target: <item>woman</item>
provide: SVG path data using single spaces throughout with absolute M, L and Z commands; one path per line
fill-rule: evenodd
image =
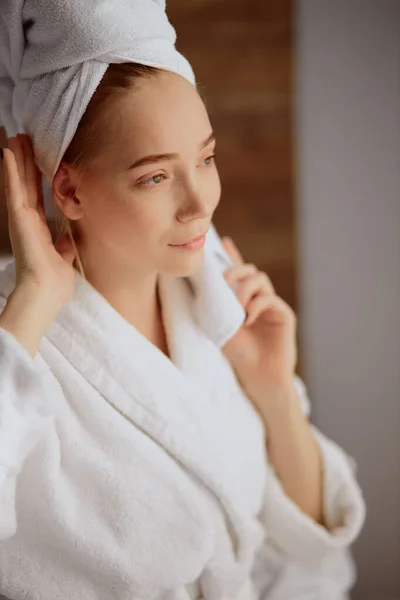
M 175 72 L 126 63 L 109 66 L 97 87 L 52 179 L 52 193 L 68 229 L 54 247 L 46 223 L 38 173 L 28 136 L 12 136 L 3 154 L 9 227 L 15 262 L 1 274 L 0 361 L 0 592 L 11 600 L 68 598 L 93 599 L 287 599 L 297 598 L 344 599 L 354 575 L 344 552 L 358 534 L 364 518 L 364 503 L 345 453 L 308 424 L 305 388 L 296 376 L 295 315 L 277 294 L 267 276 L 244 262 L 231 240 L 224 243 L 233 265 L 213 280 L 223 294 L 233 291 L 248 317 L 219 347 L 207 334 L 196 317 L 205 258 L 210 276 L 214 252 L 203 245 L 221 194 L 215 159 L 215 140 L 204 104 L 193 85 Z M 210 323 L 219 296 L 201 312 Z

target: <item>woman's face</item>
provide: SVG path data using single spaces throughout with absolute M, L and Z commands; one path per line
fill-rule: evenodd
M 138 269 L 145 274 L 162 272 L 178 276 L 186 276 L 200 268 L 203 260 L 203 249 L 191 250 L 172 247 L 199 236 L 207 231 L 220 198 L 220 182 L 213 156 L 215 143 L 206 109 L 195 88 L 183 78 L 173 73 L 164 72 L 159 76 L 140 80 L 137 89 L 121 94 L 104 112 L 101 120 L 107 122 L 104 148 L 96 149 L 96 155 L 87 171 L 80 178 L 75 194 L 80 202 L 81 215 L 77 222 L 79 238 L 99 251 L 99 256 L 104 252 L 119 264 Z

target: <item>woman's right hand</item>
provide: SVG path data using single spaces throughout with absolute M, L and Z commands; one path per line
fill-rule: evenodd
M 7 206 L 9 234 L 15 261 L 16 273 L 16 287 L 20 286 L 40 292 L 50 302 L 59 308 L 72 297 L 74 292 L 75 272 L 73 265 L 75 251 L 70 238 L 66 235 L 53 244 L 51 234 L 46 221 L 41 183 L 42 176 L 35 163 L 32 145 L 29 137 L 23 133 L 8 139 L 8 148 L 3 149 L 3 158 L 6 202 Z

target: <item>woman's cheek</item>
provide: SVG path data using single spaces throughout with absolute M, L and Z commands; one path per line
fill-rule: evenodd
M 208 194 L 210 198 L 210 206 L 211 204 L 210 211 L 214 212 L 218 205 L 220 201 L 221 197 L 221 191 L 222 191 L 220 178 L 216 167 L 214 171 L 214 176 L 210 180 L 210 185 L 209 189 Z

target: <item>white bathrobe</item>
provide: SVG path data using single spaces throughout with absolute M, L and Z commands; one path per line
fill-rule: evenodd
M 0 593 L 11 600 L 257 600 L 343 600 L 354 579 L 353 566 L 345 550 L 358 534 L 364 519 L 364 503 L 349 460 L 341 449 L 315 430 L 323 454 L 326 529 L 309 519 L 287 497 L 267 460 L 264 425 L 240 386 L 220 348 L 208 338 L 195 317 L 193 289 L 186 279 L 160 276 L 159 289 L 171 360 L 122 318 L 92 286 L 77 274 L 75 296 L 63 307 L 40 344 L 40 350 L 34 360 L 10 333 L 0 328 Z M 12 266 L 0 274 L 1 309 L 14 284 Z M 309 404 L 302 381 L 295 379 L 306 411 Z

